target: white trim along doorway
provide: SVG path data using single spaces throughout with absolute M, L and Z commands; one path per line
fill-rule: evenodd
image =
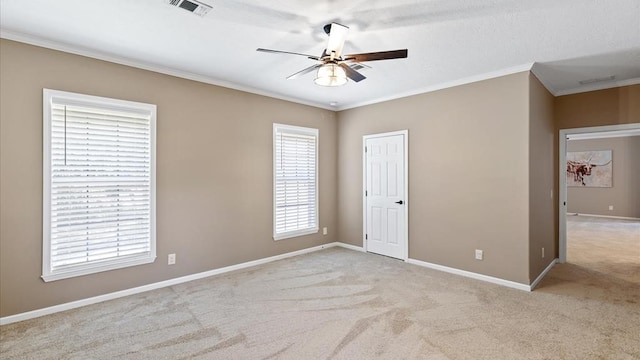
M 558 263 L 565 263 L 567 260 L 567 231 L 566 226 L 567 204 L 567 188 L 566 177 L 567 167 L 566 163 L 567 143 L 567 139 L 578 139 L 614 137 L 640 134 L 640 123 L 632 123 L 630 124 L 625 124 L 605 126 L 590 127 L 567 129 L 561 129 L 559 132 L 559 210 L 559 250 Z
M 397 131 L 363 136 L 363 193 L 363 247 L 365 251 L 400 259 L 406 261 L 408 257 L 408 165 L 408 130 Z

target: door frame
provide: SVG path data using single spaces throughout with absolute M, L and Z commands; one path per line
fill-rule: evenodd
M 640 131 L 640 123 L 632 123 L 628 124 L 624 124 L 601 126 L 566 129 L 559 129 L 559 195 L 558 199 L 559 217 L 559 246 L 558 263 L 565 263 L 567 256 L 567 242 L 566 219 L 567 210 L 566 209 L 567 196 L 566 169 L 567 138 L 572 135 L 581 134 L 594 133 L 632 131 L 636 130 Z
M 404 214 L 404 235 L 403 233 L 404 249 L 401 261 L 407 261 L 409 249 L 409 199 L 408 195 L 409 165 L 409 134 L 407 129 L 403 130 L 382 133 L 363 135 L 362 148 L 363 172 L 362 203 L 363 201 L 363 227 L 362 238 L 364 251 L 367 252 L 367 241 L 366 237 L 367 231 L 367 210 L 366 206 L 367 202 L 367 198 L 365 195 L 367 183 L 367 177 L 366 146 L 366 142 L 368 139 L 399 135 L 404 135 L 404 192 L 403 197 L 404 204 L 403 208 Z

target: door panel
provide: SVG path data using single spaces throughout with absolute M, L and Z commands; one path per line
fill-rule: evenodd
M 379 196 L 382 194 L 381 183 L 380 179 L 382 173 L 381 168 L 381 164 L 377 163 L 373 163 L 372 166 L 371 172 L 372 176 L 371 193 L 374 195 Z
M 387 240 L 388 244 L 399 246 L 398 235 L 398 227 L 399 213 L 398 209 L 387 209 Z
M 380 242 L 382 238 L 382 210 L 384 210 L 380 207 L 371 207 L 371 223 L 372 227 L 371 232 L 371 240 Z
M 367 251 L 379 254 L 402 259 L 405 257 L 407 242 L 405 230 L 406 205 L 405 192 L 405 170 L 404 135 L 391 135 L 387 136 L 375 137 L 366 139 L 365 167 L 366 185 L 366 215 Z
M 397 165 L 396 163 L 389 163 L 388 166 L 389 168 L 387 172 L 388 179 L 387 180 L 387 195 L 390 196 L 395 197 L 399 196 L 398 191 L 398 185 L 397 176 L 398 172 Z

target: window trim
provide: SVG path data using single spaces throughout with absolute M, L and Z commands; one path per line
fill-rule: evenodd
M 117 99 L 107 98 L 43 88 L 43 238 L 42 279 L 47 282 L 144 264 L 153 263 L 156 258 L 156 105 Z M 52 104 L 55 100 L 71 105 L 90 105 L 112 110 L 122 110 L 150 115 L 150 239 L 150 250 L 148 254 L 116 259 L 53 271 L 51 267 L 51 187 L 52 183 L 51 154 L 52 139 L 51 128 L 52 120 L 51 116 Z
M 319 178 L 318 174 L 319 162 L 319 129 L 315 128 L 297 126 L 274 123 L 273 128 L 273 184 L 272 188 L 273 194 L 273 204 L 272 208 L 273 214 L 273 237 L 274 241 L 282 240 L 294 237 L 318 233 L 319 231 Z M 276 152 L 277 134 L 279 130 L 285 130 L 289 132 L 315 136 L 315 223 L 313 227 L 305 229 L 285 232 L 283 233 L 276 233 Z

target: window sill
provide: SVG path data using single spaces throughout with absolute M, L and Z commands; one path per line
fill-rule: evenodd
M 298 237 L 300 236 L 314 234 L 319 232 L 319 228 L 315 226 L 315 228 L 308 229 L 290 232 L 274 235 L 273 239 L 276 241 L 282 240 L 294 237 Z
M 124 268 L 151 263 L 155 262 L 156 256 L 154 255 L 150 256 L 148 255 L 143 257 L 137 257 L 124 259 L 120 259 L 99 264 L 95 264 L 79 267 L 58 270 L 41 276 L 44 281 L 48 282 L 86 275 L 112 270 Z

